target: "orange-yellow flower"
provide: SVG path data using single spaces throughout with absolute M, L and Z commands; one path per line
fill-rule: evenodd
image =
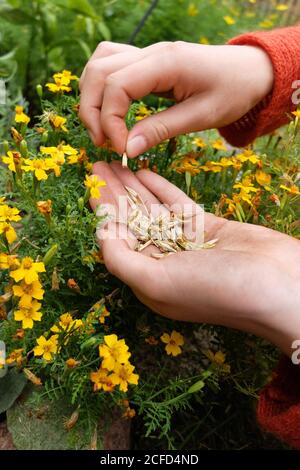
M 32 301 L 33 298 L 38 300 L 42 300 L 43 299 L 44 291 L 41 284 L 38 280 L 36 280 L 29 284 L 28 284 L 24 281 L 23 281 L 18 285 L 14 285 L 13 287 L 13 291 L 14 295 L 21 298 L 21 303 L 24 305 L 30 305 Z
M 128 362 L 124 364 L 120 364 L 116 363 L 114 369 L 113 373 L 109 376 L 111 380 L 114 385 L 119 385 L 120 390 L 124 392 L 128 392 L 128 386 L 129 384 L 136 385 L 138 384 L 139 376 L 139 375 L 133 372 L 135 368 L 133 365 Z
M 106 369 L 101 367 L 100 369 L 99 369 L 95 372 L 91 372 L 90 376 L 90 380 L 94 383 L 94 391 L 98 391 L 102 389 L 104 391 L 109 392 L 113 391 L 114 387 L 114 385 L 111 379 L 111 375 L 108 375 L 109 371 Z
M 25 329 L 32 329 L 34 324 L 34 321 L 41 321 L 42 313 L 38 310 L 40 310 L 41 304 L 35 300 L 33 300 L 31 304 L 27 305 L 28 304 L 19 304 L 19 309 L 14 312 L 14 317 L 16 321 L 22 321 L 22 328 Z
M 7 156 L 2 156 L 2 159 L 3 163 L 7 165 L 9 170 L 13 172 L 16 172 L 18 168 L 19 169 L 21 168 L 22 160 L 21 154 L 19 152 L 15 151 L 8 151 L 7 154 Z
M 41 356 L 47 361 L 51 361 L 53 356 L 57 352 L 58 348 L 57 341 L 57 335 L 53 335 L 47 340 L 44 336 L 40 336 L 36 341 L 37 341 L 37 346 L 34 347 L 33 352 L 34 352 L 34 356 Z
M 45 267 L 43 262 L 35 262 L 29 257 L 25 257 L 21 262 L 20 266 L 15 270 L 10 273 L 10 276 L 17 282 L 24 280 L 26 284 L 30 284 L 38 280 L 38 273 L 45 272 Z
M 9 355 L 6 360 L 6 364 L 10 365 L 11 364 L 15 363 L 19 366 L 22 364 L 23 358 L 22 354 L 24 349 L 22 348 L 18 349 L 16 349 L 12 351 Z
M 15 122 L 17 123 L 21 123 L 28 124 L 30 121 L 30 117 L 25 114 L 24 111 L 24 107 L 19 105 L 18 104 L 15 108 Z
M 42 214 L 46 216 L 50 216 L 52 212 L 52 201 L 48 199 L 47 201 L 39 201 L 36 203 L 38 211 Z
M 184 343 L 184 339 L 182 335 L 180 333 L 173 330 L 170 335 L 166 333 L 163 334 L 160 339 L 164 343 L 166 343 L 165 349 L 168 355 L 176 356 L 182 353 L 182 351 L 181 347 Z
M 120 364 L 127 363 L 131 355 L 126 344 L 124 339 L 119 340 L 117 334 L 113 334 L 104 336 L 104 342 L 106 343 L 99 346 L 99 355 L 103 358 L 102 363 L 102 367 L 109 370 L 114 370 L 117 365 Z
M 3 234 L 5 237 L 8 243 L 11 244 L 17 239 L 17 235 L 15 230 L 12 226 L 12 225 L 6 222 L 0 222 L 0 234 Z
M 87 174 L 84 183 L 87 189 L 88 188 L 90 191 L 90 196 L 93 198 L 100 198 L 101 194 L 100 195 L 99 187 L 101 187 L 106 186 L 106 182 L 102 180 L 99 180 L 96 175 L 88 176 Z

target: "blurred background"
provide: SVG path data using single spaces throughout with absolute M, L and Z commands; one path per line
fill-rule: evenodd
M 300 19 L 300 0 L 121 0 L 0 0 L 0 79 L 5 85 L 9 101 L 13 103 L 19 101 L 22 96 L 34 106 L 35 98 L 35 85 L 44 82 L 53 72 L 67 68 L 78 74 L 99 42 L 105 40 L 134 44 L 141 47 L 160 41 L 184 40 L 199 43 L 223 43 L 231 37 L 245 31 L 257 29 L 270 29 L 278 25 L 293 23 Z

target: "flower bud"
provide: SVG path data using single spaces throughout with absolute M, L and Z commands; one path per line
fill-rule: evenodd
M 43 259 L 43 262 L 45 266 L 47 266 L 56 254 L 58 250 L 58 246 L 59 245 L 55 244 L 53 245 L 52 245 L 45 255 Z
M 38 84 L 36 87 L 36 91 L 39 97 L 42 98 L 43 96 L 43 89 L 42 85 Z
M 20 143 L 20 152 L 23 158 L 27 158 L 28 156 L 28 148 L 26 140 L 23 139 Z
M 78 207 L 81 213 L 83 211 L 84 205 L 84 199 L 83 197 L 79 197 L 77 203 L 78 201 Z
M 7 140 L 3 141 L 3 149 L 5 154 L 7 154 L 7 153 L 9 150 L 10 149 L 9 144 Z
M 48 139 L 48 131 L 44 131 L 41 138 L 41 141 L 43 144 L 47 143 Z

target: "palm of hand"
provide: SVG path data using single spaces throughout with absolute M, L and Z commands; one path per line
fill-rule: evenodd
M 132 241 L 110 238 L 111 230 L 101 229 L 98 234 L 100 239 L 105 263 L 110 271 L 130 286 L 139 299 L 153 310 L 165 316 L 179 320 L 225 325 L 259 334 L 269 339 L 285 349 L 280 333 L 281 329 L 281 320 L 284 310 L 294 311 L 298 296 L 297 280 L 300 276 L 300 244 L 297 240 L 264 227 L 230 221 L 206 213 L 204 219 L 206 239 L 216 238 L 219 240 L 215 248 L 207 250 L 179 252 L 158 260 L 149 257 L 149 253 L 154 251 L 152 246 L 141 253 L 134 252 Z M 189 204 L 198 209 L 197 205 L 176 187 L 161 177 L 149 171 L 141 171 L 135 174 L 115 163 L 110 165 L 99 161 L 94 167 L 94 172 L 100 178 L 106 180 L 107 186 L 102 189 L 101 204 L 118 204 L 118 196 L 127 194 L 124 185 L 135 189 L 148 206 L 161 203 L 170 206 L 176 204 L 176 208 Z M 91 204 L 94 210 L 100 201 L 92 199 Z

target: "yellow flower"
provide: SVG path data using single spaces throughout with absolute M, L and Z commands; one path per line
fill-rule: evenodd
M 134 409 L 129 407 L 128 406 L 122 416 L 123 418 L 132 419 L 134 416 L 135 418 L 136 413 Z
M 136 120 L 138 121 L 143 119 L 148 116 L 152 113 L 150 109 L 148 109 L 145 105 L 141 103 L 138 107 L 136 111 Z
M 204 148 L 208 146 L 207 145 L 205 141 L 201 138 L 199 137 L 197 137 L 193 139 L 192 143 L 198 147 L 200 148 Z
M 128 350 L 128 346 L 126 344 L 124 339 L 119 340 L 117 334 L 113 334 L 104 336 L 104 341 L 106 344 L 99 345 L 99 355 L 103 358 L 102 363 L 102 367 L 109 370 L 114 370 L 117 365 L 120 364 L 127 363 L 131 355 Z
M 299 110 L 292 112 L 293 116 L 294 114 L 296 118 L 300 119 L 300 110 Z
M 134 369 L 135 369 L 133 365 L 128 362 L 128 363 L 121 365 L 123 364 L 116 364 L 114 370 L 114 371 L 110 376 L 111 381 L 115 385 L 119 385 L 120 390 L 124 392 L 128 392 L 128 385 L 131 384 L 136 385 L 138 384 L 139 376 L 138 374 L 133 373 Z
M 15 108 L 15 122 L 17 123 L 21 123 L 28 124 L 30 121 L 30 117 L 28 116 L 23 112 L 24 110 L 23 106 L 21 106 L 17 105 Z
M 17 255 L 8 255 L 4 253 L 0 253 L 0 269 L 4 270 L 5 269 L 9 269 L 18 267 L 19 263 L 18 258 L 17 260 Z
M 226 151 L 227 149 L 225 144 L 223 140 L 222 139 L 218 139 L 216 140 L 212 142 L 211 141 L 212 148 L 216 149 L 217 150 L 222 150 Z
M 285 11 L 289 9 L 289 6 L 285 4 L 280 4 L 276 5 L 275 9 L 278 11 Z
M 82 320 L 78 319 L 74 320 L 71 314 L 67 312 L 67 313 L 61 315 L 60 318 L 58 325 L 54 325 L 51 329 L 52 332 L 59 333 L 63 331 L 68 332 L 71 330 L 73 331 L 81 327 L 83 324 Z
M 166 343 L 165 349 L 168 355 L 176 356 L 182 353 L 182 351 L 181 347 L 184 343 L 184 338 L 180 333 L 173 330 L 170 335 L 166 333 L 163 334 L 160 338 L 163 343 Z
M 83 164 L 87 164 L 88 162 L 88 157 L 85 149 L 84 148 L 80 148 L 80 150 L 79 155 L 76 150 L 76 153 L 72 153 L 71 155 L 68 155 L 68 163 L 71 164 L 76 164 L 78 163 Z
M 209 45 L 210 43 L 209 39 L 205 36 L 202 36 L 200 37 L 198 42 L 201 44 L 205 45 Z
M 76 367 L 80 362 L 74 359 L 74 358 L 70 358 L 66 360 L 66 364 L 68 368 L 72 369 Z
M 70 92 L 72 89 L 69 85 L 72 80 L 78 80 L 78 77 L 75 75 L 71 75 L 73 74 L 69 71 L 65 70 L 62 72 L 53 74 L 54 83 L 48 83 L 45 85 L 49 90 L 50 91 L 54 93 L 63 92 Z
M 198 15 L 199 11 L 195 4 L 194 3 L 190 3 L 188 7 L 187 12 L 188 16 L 189 16 L 193 17 Z
M 103 368 L 99 368 L 96 372 L 91 372 L 90 375 L 90 380 L 94 383 L 94 387 L 93 388 L 95 392 L 101 390 L 102 388 L 104 392 L 109 392 L 113 391 L 114 387 L 114 385 L 111 380 L 110 376 L 108 374 L 108 370 Z
M 176 172 L 181 174 L 187 172 L 188 172 L 193 176 L 199 174 L 200 170 L 199 164 L 198 163 L 194 156 L 190 154 L 187 154 L 178 161 L 175 161 L 173 167 L 174 168 Z
M 210 350 L 209 350 L 205 352 L 205 354 L 210 361 L 217 366 L 225 373 L 230 373 L 230 365 L 225 363 L 226 359 L 226 355 L 221 351 L 216 351 L 218 352 L 214 353 Z
M 20 220 L 21 220 L 21 216 L 19 215 L 20 211 L 17 208 L 11 207 L 6 204 L 2 204 L 1 206 L 0 204 L 0 221 L 3 222 L 16 222 Z
M 243 182 L 234 184 L 233 187 L 235 189 L 240 189 L 242 193 L 243 192 L 247 194 L 251 193 L 252 192 L 256 193 L 259 189 L 254 187 L 251 178 L 247 177 L 245 179 L 244 177 L 242 181 Z
M 38 310 L 40 310 L 41 304 L 35 300 L 34 299 L 30 305 L 20 304 L 22 303 L 19 304 L 20 308 L 14 312 L 14 317 L 16 321 L 22 321 L 22 328 L 25 329 L 32 329 L 34 324 L 34 321 L 41 321 L 42 313 Z
M 48 199 L 47 201 L 38 201 L 36 204 L 38 211 L 42 214 L 46 216 L 50 216 L 50 215 L 52 211 L 52 201 Z
M 8 243 L 11 244 L 17 239 L 17 235 L 15 230 L 12 226 L 12 225 L 6 222 L 0 222 L 0 234 L 3 234 L 5 237 Z
M 236 20 L 230 16 L 229 15 L 225 15 L 223 18 L 226 24 L 229 25 L 234 25 L 236 22 Z
M 11 364 L 16 363 L 19 367 L 22 363 L 23 359 L 22 352 L 23 354 L 23 348 L 19 348 L 21 349 L 16 349 L 12 351 L 9 355 L 6 360 L 6 364 L 10 365 Z
M 269 19 L 266 19 L 262 21 L 259 24 L 259 26 L 262 28 L 268 29 L 273 27 L 274 26 L 274 22 L 273 21 Z
M 22 160 L 21 154 L 19 152 L 15 151 L 8 151 L 7 154 L 7 156 L 2 156 L 2 162 L 7 165 L 9 170 L 16 173 L 17 169 L 21 168 Z
M 220 172 L 223 170 L 223 166 L 219 163 L 221 162 L 207 161 L 205 164 L 200 166 L 200 169 L 206 172 L 210 171 L 215 173 Z
M 293 186 L 288 187 L 284 185 L 280 185 L 280 188 L 285 190 L 287 192 L 294 195 L 300 195 L 300 193 L 299 188 L 295 185 L 291 185 Z
M 243 163 L 248 161 L 254 164 L 258 163 L 260 160 L 258 156 L 254 154 L 252 150 L 250 149 L 246 149 L 243 153 L 236 155 L 236 159 Z
M 261 170 L 257 170 L 255 174 L 256 181 L 262 186 L 266 188 L 264 189 L 270 190 L 270 188 L 269 186 L 271 182 L 271 175 L 268 174 Z
M 86 187 L 90 190 L 90 196 L 93 198 L 100 198 L 101 195 L 99 189 L 97 188 L 101 187 L 106 186 L 106 182 L 102 180 L 99 180 L 96 175 L 89 176 L 87 174 L 84 183 Z
M 25 257 L 21 262 L 20 266 L 15 270 L 14 270 L 9 274 L 17 283 L 23 279 L 24 279 L 26 284 L 30 284 L 38 280 L 38 273 L 45 272 L 45 267 L 43 262 L 35 262 L 29 257 Z
M 22 305 L 30 305 L 32 301 L 32 298 L 39 300 L 43 299 L 44 291 L 40 282 L 37 280 L 38 281 L 34 281 L 30 284 L 26 284 L 26 282 L 22 281 L 20 285 L 14 285 L 13 287 L 13 291 L 14 295 L 21 298 L 21 301 Z
M 91 311 L 93 311 L 99 319 L 100 324 L 104 324 L 105 322 L 105 318 L 109 316 L 110 316 L 110 312 L 108 311 L 103 303 L 97 302 L 92 306 Z
M 46 336 L 41 336 L 36 340 L 38 345 L 33 348 L 34 356 L 41 356 L 47 361 L 51 361 L 54 354 L 56 354 L 58 348 L 57 341 L 57 335 L 52 335 L 48 340 L 44 337 Z
M 51 126 L 54 130 L 65 131 L 63 132 L 68 132 L 68 130 L 65 126 L 64 124 L 66 123 L 67 119 L 61 116 L 57 115 L 51 115 L 49 118 L 49 122 Z
M 63 81 L 65 85 L 67 85 L 72 81 L 74 80 L 77 81 L 79 80 L 78 76 L 74 75 L 71 71 L 65 70 L 64 70 L 61 72 L 55 73 L 53 76 L 54 79 L 59 79 Z
M 48 179 L 48 176 L 47 171 L 51 169 L 45 160 L 39 159 L 24 159 L 25 166 L 22 166 L 22 169 L 27 172 L 33 172 L 35 176 L 39 181 Z

